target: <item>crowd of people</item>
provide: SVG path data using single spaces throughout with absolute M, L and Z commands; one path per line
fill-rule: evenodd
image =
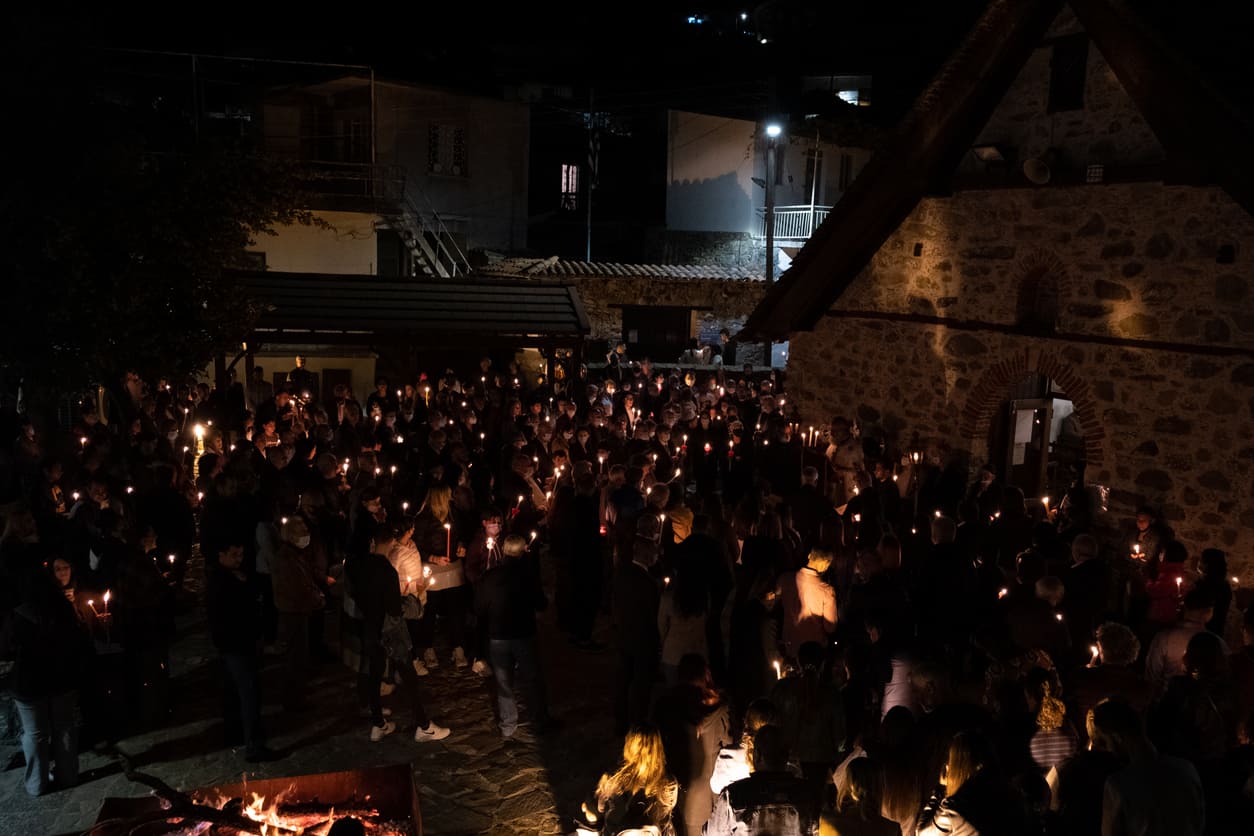
M 1224 640 L 1234 593 L 1223 551 L 1190 552 L 1147 507 L 1121 540 L 1104 535 L 1081 469 L 1060 504 L 1031 500 L 987 466 L 969 481 L 966 460 L 860 428 L 842 417 L 804 425 L 774 378 L 723 366 L 711 371 L 661 370 L 620 357 L 595 376 L 582 369 L 551 380 L 482 358 L 477 369 L 395 382 L 382 377 L 362 401 L 342 385 L 325 392 L 301 364 L 276 385 L 263 375 L 221 389 L 125 377 L 109 402 L 84 398 L 69 432 L 40 431 L 26 415 L 3 416 L 15 443 L 0 462 L 4 681 L 21 724 L 27 792 L 38 795 L 76 782 L 79 733 L 103 741 L 164 722 L 170 709 L 170 643 L 178 610 L 203 604 L 221 665 L 225 740 L 253 762 L 282 756 L 266 745 L 259 671 L 267 654 L 283 667 L 282 705 L 305 710 L 312 666 L 340 660 L 355 672 L 364 734 L 379 742 L 399 727 L 384 699 L 399 687 L 418 745 L 458 734 L 458 718 L 423 700 L 423 678 L 444 665 L 474 670 L 494 697 L 500 735 L 559 731 L 563 719 L 550 711 L 537 620 L 552 599 L 560 632 L 586 654 L 612 653 L 615 676 L 603 686 L 623 759 L 596 784 L 571 826 L 614 834 L 1188 834 L 1240 832 L 1254 817 L 1254 608 L 1238 614 L 1241 645 L 1233 653 Z M 204 600 L 191 600 L 188 564 L 204 565 Z

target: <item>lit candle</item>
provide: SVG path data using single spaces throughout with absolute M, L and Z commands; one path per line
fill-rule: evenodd
M 425 385 L 423 389 L 424 397 L 424 404 L 429 406 L 429 397 L 430 387 Z
M 445 523 L 444 527 L 446 531 L 446 556 L 450 558 L 452 557 L 451 542 L 451 523 Z
M 402 504 L 402 510 L 403 512 L 407 512 L 409 507 L 409 503 L 407 501 L 403 501 Z
M 997 596 L 999 600 L 1003 599 L 1007 596 L 1009 592 L 1008 588 L 1004 588 L 999 589 Z
M 103 612 L 106 616 L 108 613 L 108 608 L 109 602 L 111 598 L 111 592 L 107 589 L 103 597 Z
M 404 444 L 404 439 L 402 435 L 399 434 L 395 436 L 395 444 Z
M 1141 546 L 1138 544 L 1133 544 L 1132 549 L 1132 554 L 1135 559 L 1141 559 L 1142 556 L 1141 551 Z
M 133 486 L 128 485 L 125 489 L 125 492 L 129 495 L 133 494 L 134 490 Z
M 538 536 L 538 531 L 532 530 L 530 533 L 530 543 L 534 543 Z
M 1181 591 L 1183 578 L 1178 576 L 1175 579 L 1178 595 Z
M 1090 645 L 1091 659 L 1089 665 L 1091 667 L 1097 666 L 1100 654 L 1098 645 L 1094 644 Z
M 782 668 L 780 660 L 775 660 L 773 664 L 776 674 L 777 680 L 782 680 Z
M 80 497 L 80 493 L 76 491 L 74 491 L 71 495 L 73 500 L 76 502 L 79 501 Z
M 664 576 L 663 580 L 664 584 L 664 586 L 668 587 L 672 579 L 668 576 Z
M 517 503 L 516 507 L 520 509 L 525 497 L 522 495 L 517 495 Z
M 942 517 L 942 513 L 940 509 L 936 509 L 934 512 L 934 515 L 936 519 L 940 519 Z
M 1063 614 L 1059 612 L 1060 613 L 1055 613 L 1054 617 L 1055 617 L 1056 621 L 1061 622 L 1063 621 Z
M 171 554 L 169 555 L 168 556 L 168 561 L 172 566 L 176 561 L 176 556 L 175 554 Z
M 393 476 L 397 475 L 396 474 L 398 469 L 396 465 L 392 465 L 390 468 L 390 474 Z
M 89 607 L 95 615 L 99 615 L 94 606 L 94 599 L 89 599 L 87 602 Z
M 854 514 L 852 518 L 854 523 L 857 524 L 861 522 L 861 515 L 859 514 Z
M 81 437 L 80 438 L 80 444 L 84 449 L 88 442 L 88 438 L 85 436 Z
M 1047 513 L 1049 512 L 1049 508 L 1050 496 L 1044 496 L 1041 498 L 1041 502 L 1044 508 Z

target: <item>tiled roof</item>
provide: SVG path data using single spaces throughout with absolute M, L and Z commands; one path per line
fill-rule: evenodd
M 561 260 L 554 257 L 545 259 L 527 258 L 507 258 L 478 269 L 479 275 L 560 279 L 567 278 L 606 277 L 623 278 L 647 277 L 669 279 L 698 279 L 732 281 L 763 281 L 763 275 L 749 268 L 731 269 L 715 265 L 624 264 L 611 262 L 591 262 Z
M 398 279 L 372 276 L 268 272 L 240 274 L 246 293 L 263 307 L 257 329 L 269 341 L 316 336 L 324 338 L 401 337 L 439 341 L 448 338 L 500 339 L 577 338 L 590 332 L 589 323 L 575 288 L 566 284 L 510 281 L 457 281 Z

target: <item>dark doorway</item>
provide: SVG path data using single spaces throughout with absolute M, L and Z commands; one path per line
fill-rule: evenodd
M 692 311 L 686 307 L 648 306 L 624 306 L 622 315 L 623 329 L 623 341 L 626 345 L 630 357 L 637 360 L 647 357 L 656 362 L 674 362 L 687 347 L 692 335 Z

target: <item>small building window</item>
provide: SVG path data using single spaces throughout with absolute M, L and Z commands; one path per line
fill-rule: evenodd
M 1048 334 L 1056 332 L 1059 309 L 1059 284 L 1057 276 L 1043 266 L 1038 266 L 1027 272 L 1020 281 L 1016 309 L 1016 323 L 1020 328 L 1035 333 Z
M 579 198 L 579 165 L 563 163 L 561 167 L 560 209 L 568 211 L 578 210 Z
M 447 176 L 464 177 L 468 176 L 465 127 L 443 123 L 431 123 L 428 132 L 428 173 Z
M 846 191 L 849 187 L 853 180 L 853 158 L 851 154 L 846 153 L 842 153 L 840 157 L 839 169 L 838 186 L 841 192 Z
M 1048 107 L 1050 113 L 1061 111 L 1083 109 L 1088 51 L 1088 37 L 1083 34 L 1065 36 L 1055 41 L 1052 50 Z

